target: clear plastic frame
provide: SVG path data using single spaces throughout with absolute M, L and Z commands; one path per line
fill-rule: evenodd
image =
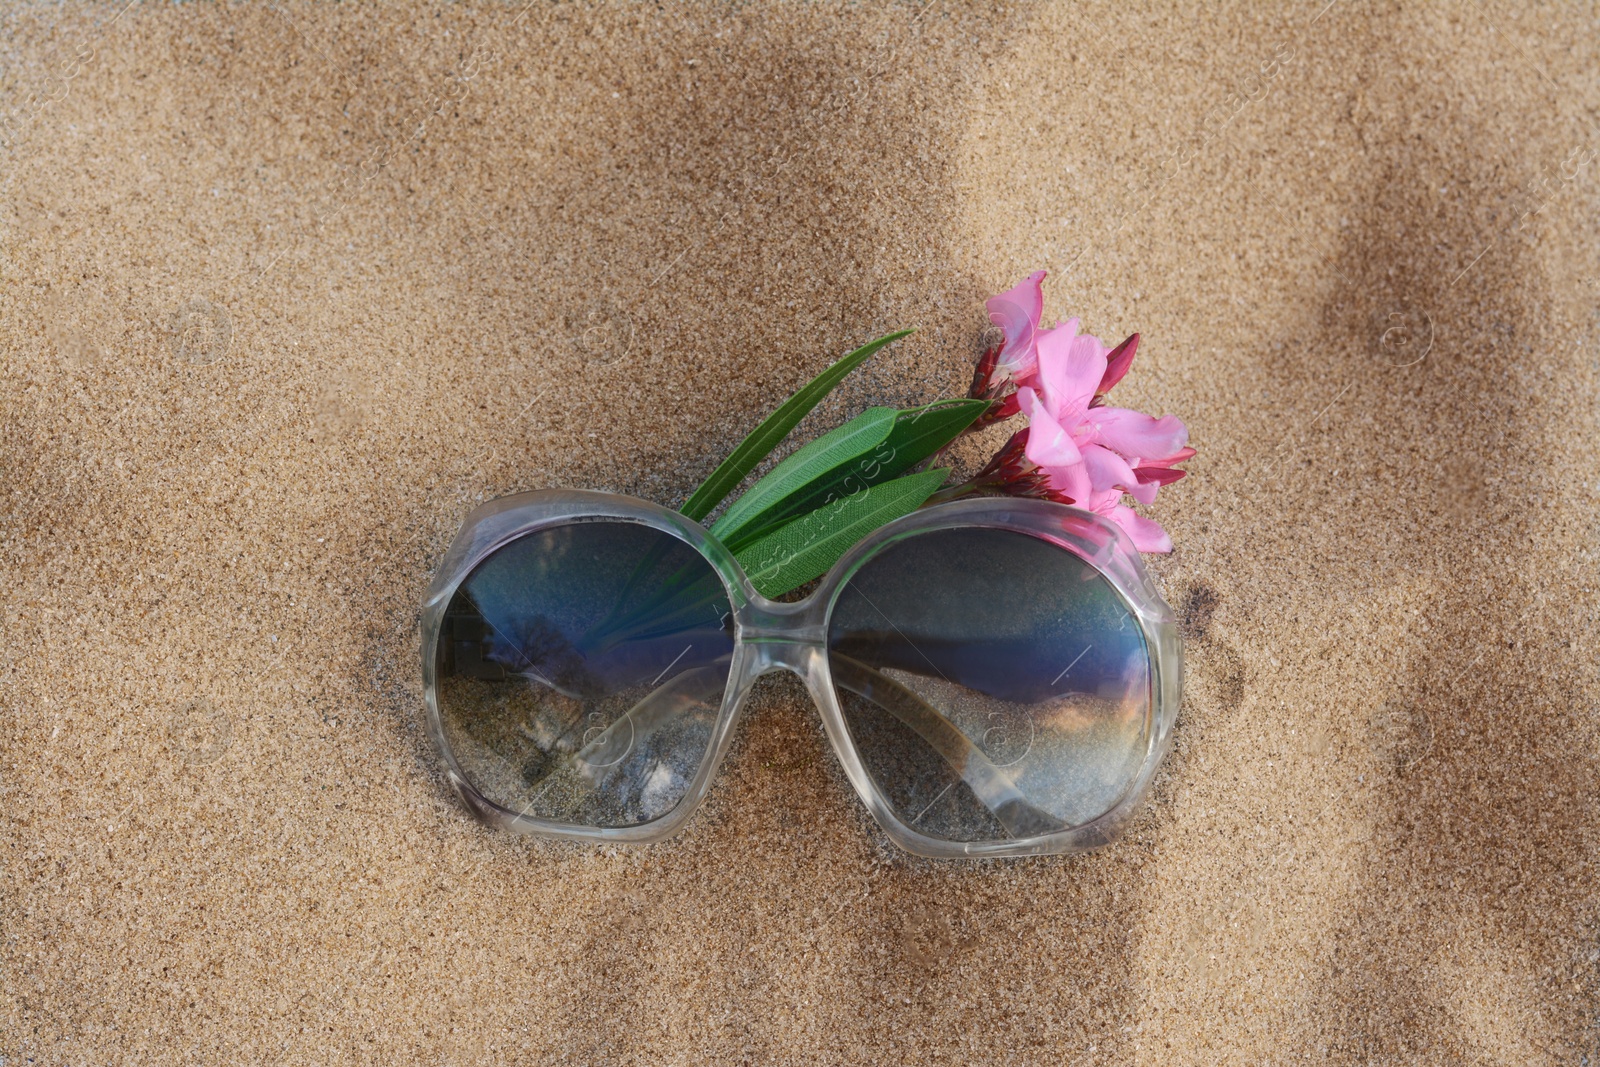
M 677 832 L 708 793 L 754 680 L 785 668 L 805 682 L 848 780 L 886 835 L 907 851 L 928 857 L 1015 857 L 1083 851 L 1114 841 L 1140 803 L 1168 746 L 1181 698 L 1181 648 L 1175 620 L 1124 534 L 1112 523 L 1088 511 L 1036 500 L 979 497 L 928 507 L 882 527 L 855 545 L 801 601 L 777 602 L 758 595 L 736 558 L 706 528 L 674 511 L 632 497 L 588 491 L 541 490 L 490 501 L 470 514 L 441 563 L 423 605 L 421 654 L 428 724 L 451 783 L 471 812 L 488 825 L 527 834 L 608 843 L 659 841 Z M 581 526 L 628 524 L 666 535 L 715 574 L 720 658 L 679 674 L 639 703 L 582 734 L 574 758 L 595 781 L 608 746 L 619 751 L 664 716 L 660 694 L 693 675 L 705 691 L 691 746 L 681 742 L 666 800 L 638 797 L 589 823 L 535 803 L 512 802 L 490 785 L 440 700 L 445 677 L 480 652 L 447 632 L 467 584 L 520 542 L 524 558 L 590 539 Z M 1100 598 L 1078 614 L 1075 632 L 1050 640 L 1078 658 L 1034 663 L 1035 644 L 984 644 L 988 631 L 1055 625 L 1040 612 L 1068 595 Z M 923 648 L 920 604 L 966 582 L 940 611 L 951 636 L 934 652 Z M 1004 681 L 976 706 L 947 663 Z M 1096 677 L 1065 696 L 1039 695 L 1087 671 Z M 985 595 L 982 583 L 1001 573 L 1012 586 Z M 1027 691 L 1003 680 L 1037 674 Z M 849 620 L 882 615 L 882 627 Z M 538 724 L 516 727 L 531 738 Z M 697 633 L 718 637 L 708 622 Z

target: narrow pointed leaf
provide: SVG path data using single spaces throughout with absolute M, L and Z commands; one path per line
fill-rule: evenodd
M 859 491 L 807 514 L 770 533 L 735 555 L 759 593 L 768 597 L 777 597 L 826 572 L 850 547 L 877 528 L 913 511 L 938 489 L 948 474 L 948 469 L 940 468 L 911 475 Z
M 893 456 L 886 464 L 890 475 L 905 471 L 938 452 L 962 433 L 991 406 L 991 401 L 966 399 L 940 400 L 919 408 L 902 410 L 886 442 Z
M 752 488 L 737 499 L 711 528 L 725 543 L 774 505 L 778 505 L 816 480 L 856 466 L 861 459 L 878 448 L 895 428 L 898 413 L 891 407 L 872 407 L 842 426 L 808 443 L 786 458 Z
M 719 523 L 712 528 L 729 548 L 736 552 L 793 519 L 848 494 L 891 480 L 926 460 L 955 439 L 990 406 L 990 401 L 961 399 L 940 401 L 919 408 L 902 410 L 896 416 L 893 427 L 881 444 L 849 463 L 841 465 L 728 530 Z M 727 514 L 742 506 L 746 498 L 741 498 Z
M 703 520 L 788 434 L 847 374 L 883 347 L 915 331 L 907 329 L 874 340 L 835 362 L 790 397 L 741 442 L 729 456 L 685 502 L 679 510 L 694 521 Z

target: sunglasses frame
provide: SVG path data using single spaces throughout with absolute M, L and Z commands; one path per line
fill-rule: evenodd
M 883 526 L 857 544 L 829 570 L 816 590 L 799 602 L 774 602 L 757 593 L 732 553 L 702 525 L 665 507 L 625 495 L 581 490 L 538 490 L 487 501 L 468 516 L 443 558 L 426 596 L 421 616 L 421 656 L 428 727 L 452 786 L 473 815 L 489 826 L 525 834 L 599 843 L 659 842 L 679 831 L 705 798 L 729 746 L 749 690 L 756 679 L 774 670 L 789 669 L 805 683 L 823 719 L 824 729 L 849 781 L 877 823 L 898 846 L 916 855 L 940 858 L 1015 857 L 1080 852 L 1113 842 L 1135 812 L 1169 746 L 1181 698 L 1183 653 L 1174 615 L 1149 578 L 1136 551 L 1118 526 L 1092 512 L 1040 500 L 989 497 L 960 500 L 925 508 Z M 873 781 L 851 739 L 832 679 L 826 646 L 831 610 L 856 570 L 888 545 L 931 531 L 962 527 L 1010 530 L 1043 539 L 1079 556 L 1108 580 L 1142 630 L 1149 659 L 1149 702 L 1144 760 L 1119 800 L 1103 815 L 1076 827 L 1029 838 L 960 842 L 925 836 L 901 820 Z M 733 612 L 734 648 L 726 689 L 708 749 L 687 791 L 672 811 L 650 822 L 630 827 L 583 827 L 521 814 L 490 801 L 468 780 L 446 741 L 436 691 L 437 646 L 445 613 L 459 586 L 485 559 L 514 540 L 545 527 L 590 521 L 635 522 L 679 538 L 708 561 L 722 580 Z

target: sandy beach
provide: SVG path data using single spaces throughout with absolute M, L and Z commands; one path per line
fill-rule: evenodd
M 1600 576 L 1600 17 L 1563 5 L 1398 5 L 1352 0 L 1197 8 L 918 2 L 889 4 L 15 5 L 0 15 L 0 579 L 0 1064 L 1576 1064 L 1600 1062 Z M 903 325 L 920 331 L 856 372 L 801 427 L 815 435 L 871 404 L 910 406 L 964 391 L 985 340 L 984 298 L 1046 268 L 1046 312 L 1108 339 L 1143 336 L 1121 403 L 1184 418 L 1199 454 L 1153 509 L 1178 547 L 1150 568 L 1186 628 L 1187 688 L 1172 754 L 1126 839 L 1085 857 L 975 863 L 922 860 L 896 850 L 847 786 L 803 687 L 785 675 L 762 679 L 709 801 L 672 842 L 629 850 L 549 844 L 486 831 L 453 798 L 424 729 L 416 622 L 425 586 L 464 515 L 483 499 L 548 485 L 613 490 L 675 506 L 780 399 L 855 345 Z M 962 446 L 974 469 L 1007 431 Z

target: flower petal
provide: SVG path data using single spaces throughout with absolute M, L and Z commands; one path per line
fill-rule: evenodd
M 1173 546 L 1170 538 L 1162 527 L 1154 521 L 1138 514 L 1131 508 L 1123 505 L 1114 508 L 1108 517 L 1128 534 L 1134 546 L 1138 551 L 1148 553 L 1166 553 L 1171 551 Z
M 1152 503 L 1160 486 L 1155 480 L 1143 480 L 1122 456 L 1100 445 L 1088 444 L 1080 447 L 1092 485 L 1096 491 L 1115 490 L 1118 496 L 1123 492 L 1131 493 L 1138 502 L 1145 504 Z
M 1087 505 L 1089 509 L 1099 514 L 1109 516 L 1112 511 L 1120 505 L 1124 495 L 1123 490 L 1116 488 L 1101 490 L 1092 490 L 1088 498 Z
M 1100 445 L 1088 444 L 1080 449 L 1093 486 L 1098 489 L 1130 486 L 1139 480 L 1132 467 L 1120 455 Z
M 1088 415 L 1091 438 L 1128 457 L 1168 457 L 1181 450 L 1187 442 L 1187 430 L 1182 420 L 1170 415 L 1157 418 L 1125 408 L 1099 407 L 1091 410 Z
M 1030 461 L 1041 467 L 1063 467 L 1081 463 L 1081 453 L 1072 438 L 1052 416 L 1039 396 L 1032 388 L 1024 387 L 1018 391 L 1020 409 L 1030 418 L 1025 454 Z
M 1158 459 L 1146 457 L 1140 459 L 1140 467 L 1144 468 L 1157 467 L 1171 467 L 1178 463 L 1184 462 L 1196 455 L 1196 450 L 1191 447 L 1184 447 L 1172 455 Z
M 1091 509 L 1092 486 L 1087 471 L 1082 463 L 1063 466 L 1045 468 L 1049 487 L 1074 504 L 1080 507 Z
M 1080 334 L 1073 341 L 1074 346 L 1075 358 L 1080 358 L 1101 369 L 1103 378 L 1103 369 L 1107 364 L 1111 349 L 1098 338 L 1089 334 Z
M 1005 339 L 996 367 L 1019 382 L 1033 378 L 1037 368 L 1036 345 L 1043 306 L 1042 282 L 1046 275 L 1046 271 L 1037 271 L 1006 292 L 990 298 L 985 304 L 991 321 L 1002 330 Z
M 1080 411 L 1086 411 L 1104 372 L 1106 350 L 1093 335 L 1076 336 L 1080 320 L 1074 318 L 1040 334 L 1038 342 L 1039 377 L 1049 410 L 1061 423 L 1070 427 L 1081 419 Z

